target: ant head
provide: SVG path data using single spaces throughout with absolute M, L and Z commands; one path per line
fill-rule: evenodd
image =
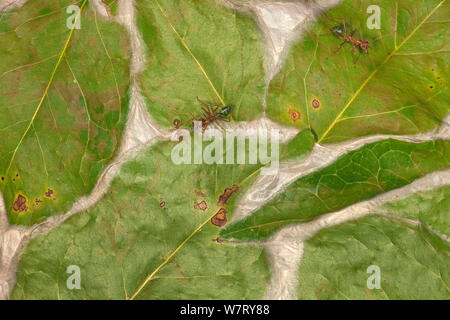
M 233 110 L 234 106 L 232 105 L 226 105 L 225 107 L 221 108 L 221 110 L 219 112 L 221 115 L 225 117 L 229 115 Z
M 346 33 L 345 32 L 345 28 L 343 24 L 339 24 L 339 25 L 333 27 L 331 30 L 333 33 L 342 34 Z
M 368 41 L 362 41 L 361 44 L 361 49 L 366 53 L 368 53 L 368 49 L 370 48 L 369 43 Z

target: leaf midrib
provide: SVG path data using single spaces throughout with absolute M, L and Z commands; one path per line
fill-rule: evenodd
M 57 62 L 50 76 L 50 78 L 38 104 L 28 125 L 21 137 L 21 138 L 15 148 L 6 171 L 5 173 L 6 177 L 15 159 L 18 150 L 23 142 L 24 139 L 33 125 L 35 119 L 41 108 L 50 88 L 52 84 L 57 71 L 60 65 L 69 45 L 71 39 L 76 28 L 72 28 L 67 39 L 63 48 L 60 54 Z M 84 0 L 77 15 L 74 20 L 74 24 L 76 24 L 81 15 L 82 12 L 88 0 Z
M 134 300 L 146 286 L 163 267 L 169 262 L 178 251 L 182 249 L 187 242 L 205 226 L 215 214 L 214 212 L 214 214 L 210 216 L 203 222 L 187 237 L 185 239 L 160 265 L 148 276 L 146 278 L 136 291 L 129 299 L 130 300 Z
M 362 84 L 359 88 L 353 95 L 338 115 L 333 121 L 320 138 L 318 139 L 318 143 L 321 143 L 323 140 L 333 128 L 343 115 L 349 107 L 363 90 L 370 81 L 387 62 L 389 62 L 392 57 L 397 54 L 397 53 L 404 45 L 406 43 L 411 39 L 415 34 L 429 19 L 447 0 L 443 0 L 424 18 L 405 39 L 401 42 L 399 46 L 395 47 L 394 49 L 386 58 L 368 77 Z
M 196 63 L 199 69 L 206 79 L 210 86 L 222 105 L 225 106 L 226 104 L 224 100 L 220 94 L 219 94 L 211 80 L 206 72 L 206 71 L 191 50 L 184 39 L 178 32 L 175 27 L 171 22 L 169 18 L 162 8 L 158 0 L 154 0 L 157 6 L 161 13 L 162 14 L 172 30 L 175 34 L 183 46 Z

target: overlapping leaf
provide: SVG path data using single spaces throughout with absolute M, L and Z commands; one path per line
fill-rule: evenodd
M 389 219 L 375 216 L 370 216 L 359 220 L 322 231 L 313 238 L 307 241 L 300 268 L 298 295 L 299 299 L 443 299 L 447 300 L 450 296 L 450 271 L 448 267 L 450 262 L 450 248 L 449 244 L 421 227 L 413 226 Z M 378 267 L 380 288 L 372 287 L 376 282 L 376 267 Z M 429 215 L 435 215 L 430 210 Z M 367 286 L 368 281 L 371 289 Z M 369 266 L 374 266 L 368 270 Z
M 267 112 L 272 119 L 300 128 L 311 127 L 316 133 L 320 142 L 334 142 L 360 136 L 379 133 L 410 134 L 429 130 L 439 125 L 442 118 L 449 114 L 448 67 L 449 63 L 448 22 L 449 4 L 444 0 L 417 1 L 411 0 L 400 1 L 382 0 L 346 0 L 337 7 L 325 13 L 301 41 L 293 47 L 283 69 L 272 82 L 269 91 Z M 369 55 L 356 49 L 353 53 L 350 44 L 346 44 L 334 54 L 344 39 L 333 34 L 330 29 L 344 23 L 349 36 L 353 30 L 355 39 L 370 41 Z M 369 16 L 365 11 L 370 7 L 377 6 L 380 11 L 380 28 L 368 29 Z M 300 119 L 290 117 L 293 111 L 300 112 Z
M 140 79 L 141 87 L 148 103 L 148 109 L 153 118 L 163 125 L 171 127 L 175 119 L 181 120 L 182 124 L 187 127 L 192 126 L 191 121 L 201 113 L 201 106 L 197 101 L 197 97 L 208 102 L 216 101 L 218 105 L 232 104 L 236 107 L 231 116 L 236 120 L 250 120 L 259 117 L 262 111 L 262 103 L 265 86 L 261 37 L 253 20 L 249 17 L 238 15 L 214 0 L 197 1 L 193 0 L 173 1 L 143 0 L 138 2 L 138 24 L 147 48 L 147 64 Z
M 444 235 L 450 235 L 450 187 L 445 187 L 440 189 L 430 191 L 417 194 L 408 198 L 386 204 L 380 210 L 387 213 L 391 213 L 411 219 L 416 219 L 424 223 L 436 231 Z
M 432 171 L 448 168 L 450 156 L 450 143 L 446 141 L 427 142 L 418 144 L 403 142 L 396 140 L 386 140 L 379 142 L 373 143 L 343 156 L 330 166 L 301 178 L 293 183 L 266 205 L 247 218 L 237 222 L 223 230 L 221 234 L 226 238 L 245 239 L 260 239 L 268 236 L 283 226 L 290 224 L 308 221 L 322 214 L 335 211 L 393 189 L 401 187 Z
M 32 224 L 50 215 L 66 210 L 76 198 L 90 191 L 102 170 L 117 150 L 127 113 L 127 102 L 125 98 L 128 82 L 128 40 L 123 29 L 115 23 L 106 23 L 96 16 L 85 1 L 30 1 L 21 9 L 3 14 L 0 20 L 0 109 L 3 113 L 0 117 L 0 186 L 5 199 L 10 223 Z M 68 29 L 75 22 L 80 22 L 81 29 Z M 81 8 L 81 16 L 77 14 L 76 7 Z
M 174 165 L 170 156 L 175 143 L 165 143 L 146 151 L 124 167 L 114 181 L 109 192 L 96 207 L 73 218 L 49 234 L 39 237 L 31 242 L 22 260 L 18 275 L 18 282 L 12 298 L 50 298 L 59 299 L 88 298 L 123 299 L 128 298 L 145 299 L 254 299 L 263 297 L 268 276 L 265 257 L 260 247 L 217 241 L 220 228 L 211 223 L 210 219 L 219 209 L 217 202 L 226 187 L 239 185 L 257 169 L 260 165 Z M 66 268 L 71 265 L 79 266 L 81 270 L 81 290 L 68 290 Z M 224 207 L 230 214 L 238 195 L 234 194 Z M 203 207 L 199 205 L 203 200 L 207 207 Z

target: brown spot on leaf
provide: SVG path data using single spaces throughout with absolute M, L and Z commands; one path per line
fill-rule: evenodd
M 19 194 L 14 202 L 13 207 L 14 211 L 19 212 L 24 212 L 28 210 L 28 208 L 26 204 L 27 202 L 26 198 L 23 195 Z
M 164 208 L 166 204 L 166 202 L 162 199 L 160 199 L 159 207 L 160 206 L 162 208 Z
M 194 205 L 194 209 L 198 209 L 203 211 L 207 210 L 208 207 L 206 201 L 202 200 L 204 201 L 199 202 L 201 203 L 197 203 Z
M 213 225 L 220 227 L 224 226 L 227 222 L 226 214 L 226 210 L 224 208 L 220 208 L 216 214 L 210 220 Z
M 298 111 L 294 110 L 289 110 L 288 112 L 291 118 L 294 122 L 300 119 L 300 113 Z
M 312 103 L 313 108 L 318 109 L 320 106 L 320 101 L 318 99 L 314 99 L 313 98 Z
M 201 191 L 197 189 L 195 189 L 194 192 L 195 192 L 197 196 L 205 197 L 206 196 L 205 193 L 204 193 Z
M 53 196 L 54 192 L 52 189 L 48 188 L 48 189 L 45 193 L 45 195 L 47 198 L 51 198 Z
M 4 175 L 3 177 L 2 175 L 1 180 L 4 181 L 5 179 Z
M 218 206 L 222 206 L 226 204 L 228 200 L 231 196 L 234 193 L 238 192 L 239 188 L 240 187 L 235 184 L 231 187 L 233 188 L 226 188 L 223 193 L 219 196 L 219 199 L 217 204 Z
M 181 124 L 181 121 L 178 119 L 174 119 L 173 124 L 176 129 L 180 129 L 179 128 Z
M 227 203 L 227 201 L 231 196 L 233 194 L 233 190 L 230 188 L 226 188 L 223 193 L 219 196 L 218 205 L 219 206 L 221 206 Z
M 212 239 L 213 242 L 222 243 L 225 241 L 219 238 L 221 237 L 216 237 L 218 238 Z

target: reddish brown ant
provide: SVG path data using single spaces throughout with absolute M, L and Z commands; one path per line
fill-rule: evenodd
M 225 129 L 220 125 L 219 121 L 231 122 L 227 118 L 233 110 L 233 105 L 227 105 L 221 108 L 216 104 L 218 103 L 210 104 L 206 103 L 202 101 L 197 97 L 198 102 L 204 107 L 201 108 L 203 112 L 202 117 L 199 119 L 202 123 L 202 130 L 205 131 L 209 124 L 215 122 L 221 129 L 225 131 Z
M 354 32 L 355 34 L 356 30 L 353 30 L 349 35 L 347 32 L 346 28 L 345 23 L 332 27 L 331 32 L 339 37 L 343 38 L 344 40 L 340 45 L 335 51 L 333 54 L 337 52 L 341 47 L 347 43 L 353 44 L 352 45 L 351 50 L 354 51 L 356 47 L 357 49 L 358 47 L 361 51 L 367 53 L 365 54 L 369 54 L 369 50 L 370 46 L 368 41 L 361 40 L 354 37 Z

